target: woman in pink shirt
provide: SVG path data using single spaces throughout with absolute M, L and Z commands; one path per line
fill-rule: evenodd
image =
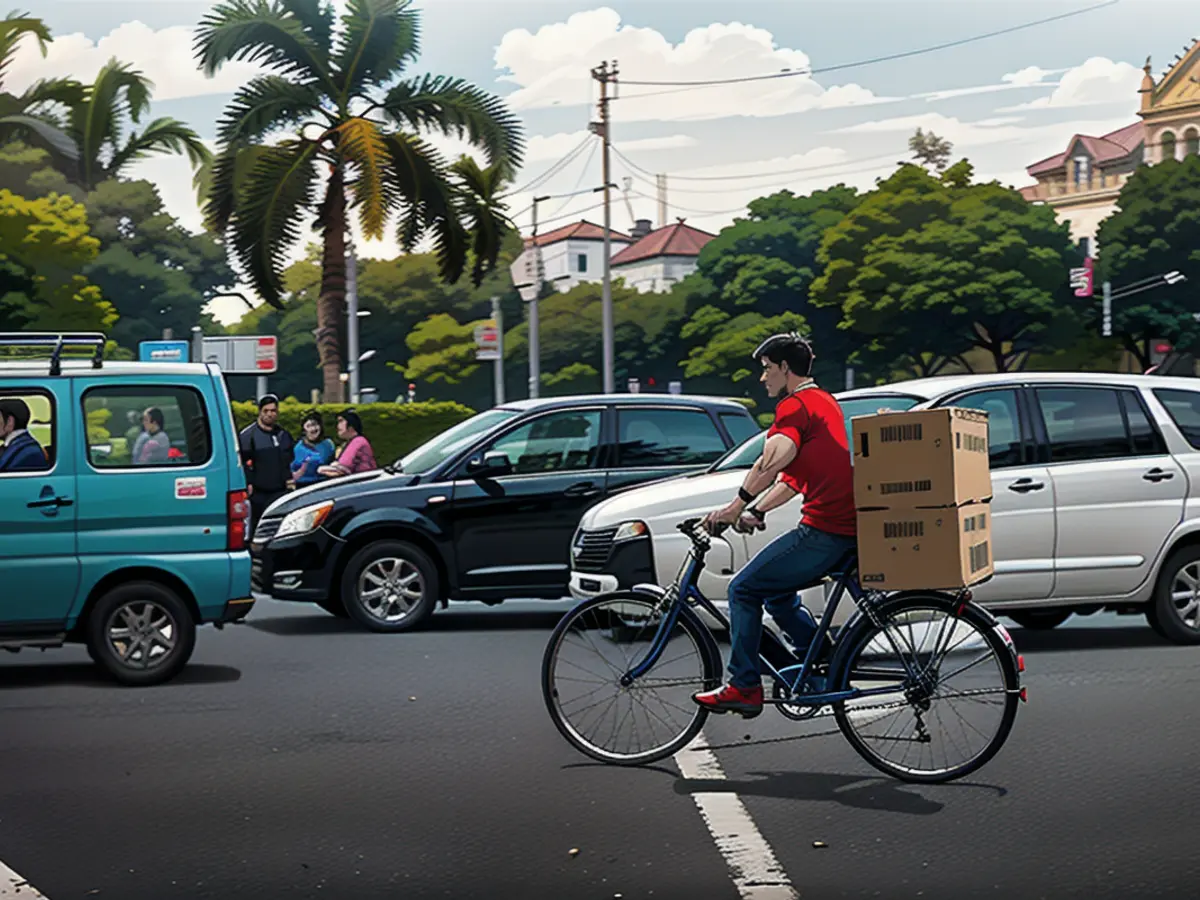
M 354 410 L 349 409 L 338 415 L 337 422 L 337 436 L 346 442 L 342 450 L 335 461 L 329 465 L 320 467 L 317 473 L 331 477 L 336 477 L 375 470 L 377 466 L 371 445 L 363 432 L 363 425 L 360 417 Z

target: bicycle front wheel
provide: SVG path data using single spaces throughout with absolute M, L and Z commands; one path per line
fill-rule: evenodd
M 844 639 L 846 651 L 831 682 L 840 690 L 882 690 L 890 688 L 892 692 L 865 696 L 834 705 L 839 729 L 857 752 L 871 765 L 892 776 L 909 782 L 940 783 L 963 777 L 990 761 L 1006 741 L 1015 718 L 1020 688 L 1016 656 L 993 617 L 973 603 L 961 608 L 953 597 L 934 593 L 894 598 L 876 607 L 875 623 L 864 617 Z
M 665 623 L 665 615 L 654 598 L 625 592 L 590 599 L 571 610 L 556 627 L 547 646 L 542 667 L 543 694 L 550 716 L 563 737 L 584 754 L 603 762 L 622 765 L 640 765 L 670 757 L 693 740 L 705 722 L 708 712 L 693 702 L 692 693 L 713 688 L 719 683 L 719 665 L 705 649 L 710 638 L 693 618 L 680 611 L 651 670 L 626 686 L 621 679 L 647 657 Z

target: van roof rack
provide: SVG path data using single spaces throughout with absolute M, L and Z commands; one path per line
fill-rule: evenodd
M 59 376 L 61 372 L 61 357 L 64 349 L 92 349 L 92 369 L 99 369 L 103 368 L 103 357 L 107 339 L 104 334 L 87 332 L 75 333 L 0 333 L 0 348 L 13 347 L 41 349 L 49 351 L 50 376 Z M 17 359 L 38 359 L 43 358 L 41 354 L 32 354 L 28 356 L 22 355 Z

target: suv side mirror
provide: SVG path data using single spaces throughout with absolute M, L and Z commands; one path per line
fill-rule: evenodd
M 477 456 L 471 459 L 468 465 L 468 470 L 471 474 L 486 477 L 497 477 L 510 474 L 513 469 L 511 461 L 506 453 L 498 451 L 488 451 L 481 457 Z

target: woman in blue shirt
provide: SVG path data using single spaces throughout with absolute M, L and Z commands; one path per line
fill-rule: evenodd
M 323 425 L 320 415 L 314 411 L 306 415 L 302 423 L 302 439 L 296 443 L 294 450 L 294 459 L 291 465 L 294 481 L 297 487 L 309 486 L 323 480 L 318 473 L 318 469 L 332 461 L 335 454 L 335 448 L 331 440 L 325 437 Z

